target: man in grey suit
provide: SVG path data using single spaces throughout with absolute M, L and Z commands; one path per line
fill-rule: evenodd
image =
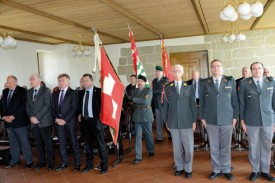
M 239 116 L 239 109 L 236 88 L 234 79 L 230 77 L 223 76 L 223 69 L 222 64 L 220 60 L 213 60 L 211 63 L 211 67 L 212 77 L 205 79 L 201 85 L 200 96 L 199 113 L 199 117 L 207 131 L 209 139 L 210 147 L 211 160 L 212 172 L 209 176 L 210 179 L 216 179 L 221 172 L 228 180 L 232 180 L 234 177 L 231 173 L 231 150 L 232 132 L 234 127 Z
M 26 110 L 31 123 L 31 125 L 34 135 L 36 147 L 38 155 L 38 162 L 35 168 L 37 170 L 41 169 L 45 164 L 45 146 L 47 153 L 47 158 L 49 162 L 48 166 L 48 170 L 53 170 L 55 162 L 54 153 L 51 134 L 52 130 L 53 119 L 51 115 L 51 103 L 52 97 L 50 89 L 46 87 L 41 85 L 41 79 L 40 75 L 36 74 L 32 74 L 30 77 L 30 83 L 32 88 L 27 91 L 27 99 Z
M 264 69 L 263 68 L 263 64 L 259 62 L 255 62 L 251 65 L 250 69 L 252 73 L 252 77 L 242 80 L 240 86 L 239 98 L 240 106 L 240 114 L 241 124 L 248 137 L 249 153 L 249 160 L 252 167 L 252 172 L 250 176 L 250 180 L 254 181 L 258 178 L 260 169 L 262 177 L 270 181 L 275 181 L 275 178 L 270 175 L 270 161 L 271 155 L 270 153 L 274 127 L 275 94 L 274 90 L 275 86 L 275 83 L 272 78 L 263 76 Z
M 134 111 L 132 116 L 132 120 L 133 120 L 135 124 L 136 136 L 135 151 L 136 149 L 136 157 L 132 163 L 137 164 L 141 162 L 142 158 L 142 132 L 144 132 L 145 139 L 147 150 L 149 153 L 149 157 L 153 157 L 154 155 L 154 147 L 153 138 L 152 127 L 153 115 L 151 107 L 152 94 L 152 90 L 148 88 L 145 87 L 147 80 L 144 76 L 140 75 L 138 77 L 138 88 L 135 89 L 133 93 L 133 103 Z
M 168 128 L 171 132 L 173 147 L 174 160 L 176 168 L 175 176 L 178 176 L 185 172 L 185 178 L 192 178 L 192 170 L 194 147 L 194 140 L 193 133 L 196 127 L 197 110 L 196 105 L 195 93 L 193 85 L 188 85 L 187 82 L 183 82 L 182 78 L 183 74 L 183 67 L 180 65 L 174 65 L 172 69 L 172 73 L 174 80 L 166 85 L 164 89 L 164 95 L 163 112 L 164 120 L 167 124 Z

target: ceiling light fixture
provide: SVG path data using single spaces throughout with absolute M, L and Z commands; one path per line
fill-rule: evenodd
M 79 45 L 75 46 L 74 47 L 72 51 L 72 55 L 75 57 L 77 56 L 81 56 L 85 55 L 83 56 L 88 56 L 92 55 L 92 53 L 89 47 L 83 46 L 82 43 L 82 36 L 83 35 L 79 34 Z
M 233 22 L 237 20 L 240 15 L 240 18 L 244 20 L 248 20 L 252 17 L 259 17 L 263 14 L 263 10 L 264 8 L 263 4 L 259 1 L 258 0 L 251 5 L 245 0 L 225 0 L 224 4 L 224 8 L 221 10 L 220 15 L 219 14 L 221 20 L 225 21 L 229 21 Z
M 222 38 L 222 42 L 227 43 L 231 43 L 235 41 L 245 41 L 246 39 L 246 35 L 240 31 L 239 30 L 235 30 L 235 27 L 233 22 L 232 24 L 232 30 L 223 34 Z
M 17 43 L 15 39 L 15 38 L 12 37 L 12 33 L 10 32 L 1 32 L 0 35 L 0 47 L 2 47 L 4 49 L 11 49 L 16 47 Z

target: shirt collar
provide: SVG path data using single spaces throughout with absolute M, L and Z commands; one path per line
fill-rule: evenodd
M 254 82 L 257 83 L 258 80 L 261 82 L 259 83 L 263 83 L 263 76 L 262 76 L 258 79 L 255 79 L 257 78 L 252 77 Z
M 91 93 L 93 90 L 94 86 L 92 85 L 89 89 L 85 89 L 85 91 L 89 91 Z

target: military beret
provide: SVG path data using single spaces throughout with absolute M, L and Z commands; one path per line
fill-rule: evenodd
M 145 78 L 143 75 L 139 75 L 138 78 L 139 79 L 144 80 L 142 81 L 147 82 L 146 76 Z
M 161 66 L 157 66 L 156 65 L 155 70 L 159 71 L 163 71 L 163 68 Z

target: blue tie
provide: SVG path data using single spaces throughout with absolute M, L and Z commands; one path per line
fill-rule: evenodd
M 9 105 L 10 101 L 12 96 L 13 90 L 9 90 L 8 96 L 7 99 L 7 105 Z
M 58 106 L 59 111 L 59 115 L 61 115 L 62 105 L 64 97 L 64 90 L 61 90 L 61 93 Z

